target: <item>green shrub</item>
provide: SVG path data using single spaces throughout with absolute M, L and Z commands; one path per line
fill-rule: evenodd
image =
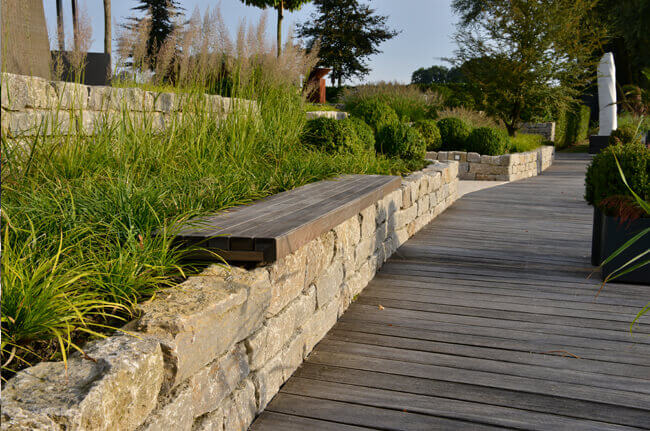
M 543 135 L 533 134 L 517 133 L 516 137 L 510 137 L 509 139 L 508 148 L 509 152 L 513 153 L 518 152 L 524 152 L 533 150 L 543 145 L 544 139 Z
M 502 130 L 493 128 L 481 127 L 473 130 L 468 137 L 466 143 L 466 150 L 469 152 L 475 152 L 484 155 L 498 155 L 503 154 L 506 152 L 508 145 L 507 135 Z
M 304 144 L 330 153 L 345 152 L 356 153 L 360 148 L 360 143 L 355 128 L 350 122 L 337 120 L 328 118 L 318 118 L 307 121 L 301 136 L 301 140 Z
M 629 145 L 617 145 L 607 147 L 594 157 L 587 170 L 586 177 L 586 188 L 585 199 L 592 205 L 599 207 L 603 199 L 615 196 L 632 196 L 622 180 L 615 161 L 615 155 L 618 160 L 629 185 L 643 199 L 648 200 L 650 196 L 650 150 L 639 144 L 631 144 Z
M 637 143 L 641 143 L 641 135 L 634 126 L 624 126 L 612 131 L 609 137 L 608 141 L 610 145 L 625 145 Z
M 426 151 L 426 144 L 424 139 L 418 131 L 407 124 L 403 123 L 396 123 L 385 126 L 378 132 L 376 142 L 376 148 L 377 152 L 390 156 L 405 159 L 424 159 Z
M 399 122 L 398 117 L 394 110 L 387 104 L 377 99 L 368 99 L 360 102 L 353 107 L 349 111 L 351 115 L 360 118 L 376 131 L 387 125 Z
M 426 145 L 426 149 L 430 151 L 436 151 L 440 149 L 442 141 L 439 128 L 434 120 L 421 120 L 413 123 L 412 127 L 419 131 L 423 137 L 425 141 Z
M 359 144 L 360 147 L 366 149 L 374 149 L 375 145 L 375 136 L 372 128 L 362 120 L 353 116 L 341 121 L 351 124 L 356 133 Z
M 440 148 L 443 150 L 457 150 L 461 151 L 465 149 L 466 140 L 471 132 L 471 127 L 465 122 L 459 118 L 449 117 L 438 121 L 437 125 L 440 131 L 442 143 Z

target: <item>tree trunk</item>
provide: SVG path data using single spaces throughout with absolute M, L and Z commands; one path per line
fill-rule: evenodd
M 77 0 L 71 0 L 71 9 L 73 25 L 73 32 L 74 50 L 79 50 L 79 31 L 78 27 Z
M 515 137 L 517 132 L 518 128 L 513 125 L 510 125 L 506 124 L 506 128 L 510 137 Z
M 58 48 L 61 52 L 65 51 L 65 41 L 64 26 L 62 4 L 62 0 L 56 0 L 57 25 L 57 34 Z
M 282 52 L 282 24 L 284 4 L 284 0 L 280 0 L 280 1 L 277 7 L 277 13 L 278 11 L 277 18 L 277 57 L 280 57 Z
M 112 53 L 112 37 L 111 14 L 111 0 L 103 0 L 104 10 L 104 53 L 109 55 L 109 60 L 108 65 L 107 76 L 110 78 L 112 71 L 111 59 L 110 57 Z

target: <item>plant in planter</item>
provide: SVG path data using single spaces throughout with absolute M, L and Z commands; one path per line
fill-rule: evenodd
M 646 228 L 650 227 L 650 217 L 639 204 L 637 197 L 646 202 L 650 197 L 650 150 L 639 144 L 609 146 L 595 157 L 588 168 L 586 178 L 586 199 L 594 208 L 594 221 L 592 241 L 592 264 L 597 265 L 603 264 L 603 275 L 606 279 L 613 273 L 627 260 L 650 248 L 648 237 L 641 241 L 637 241 L 630 247 L 613 258 L 604 260 L 605 256 L 612 254 Z M 618 281 L 650 284 L 650 267 L 646 266 L 618 275 Z

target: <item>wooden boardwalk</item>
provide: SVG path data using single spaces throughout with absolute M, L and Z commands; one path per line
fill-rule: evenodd
M 650 325 L 643 322 L 631 336 L 627 326 L 650 296 L 650 286 L 611 285 L 595 300 L 599 279 L 588 280 L 592 211 L 583 201 L 585 157 L 560 158 L 543 175 L 466 195 L 400 248 L 276 396 L 252 426 L 252 430 L 391 430 L 484 429 L 613 430 L 650 428 Z

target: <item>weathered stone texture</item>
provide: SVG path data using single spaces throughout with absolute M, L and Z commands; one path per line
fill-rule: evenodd
M 88 357 L 96 359 L 97 363 L 83 358 L 78 353 L 69 357 L 67 374 L 63 362 L 44 362 L 20 372 L 8 382 L 2 392 L 2 411 L 4 416 L 12 411 L 16 412 L 14 429 L 14 416 L 2 418 L 2 430 L 19 429 L 27 423 L 27 412 L 34 415 L 34 419 L 52 428 L 54 422 L 65 430 L 101 430 L 134 429 L 143 422 L 155 406 L 164 378 L 163 355 L 159 345 L 154 340 L 136 338 L 129 336 L 116 336 L 90 344 L 84 349 Z

